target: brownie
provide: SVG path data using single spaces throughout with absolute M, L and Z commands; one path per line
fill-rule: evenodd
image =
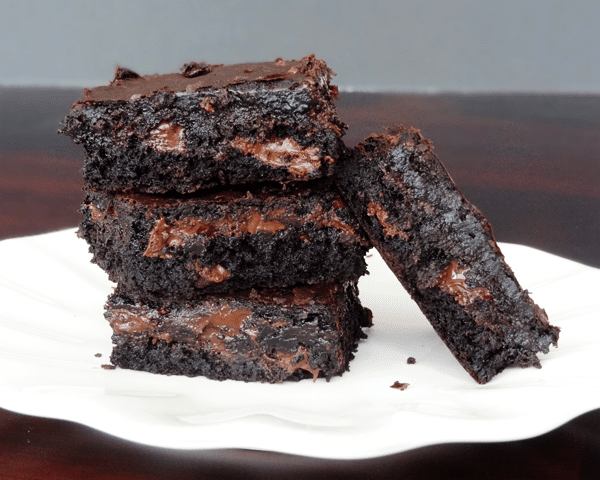
M 219 380 L 227 379 L 276 383 L 284 381 L 323 377 L 327 379 L 345 373 L 361 338 L 367 338 L 362 328 L 371 326 L 371 311 L 360 306 L 356 282 L 336 283 L 281 289 L 252 290 L 216 296 L 205 295 L 192 302 L 142 302 L 118 291 L 110 296 L 105 306 L 105 316 L 112 326 L 114 347 L 111 358 L 113 364 L 122 368 L 165 374 L 196 376 L 200 375 Z
M 202 292 L 212 293 L 253 288 L 290 286 L 357 279 L 367 271 L 364 256 L 370 245 L 352 214 L 330 183 L 319 182 L 296 189 L 290 187 L 285 190 L 265 188 L 251 192 L 229 190 L 195 196 L 175 197 L 89 192 L 82 208 L 84 217 L 80 225 L 80 234 L 89 244 L 94 260 L 123 290 L 147 300 L 190 299 Z
M 86 190 L 159 194 L 169 192 L 188 193 L 212 187 L 270 181 L 283 182 L 311 180 L 331 175 L 343 145 L 341 138 L 346 127 L 338 118 L 333 101 L 338 89 L 330 83 L 332 71 L 312 54 L 300 60 L 230 65 L 185 64 L 180 73 L 141 76 L 129 70 L 118 69 L 115 78 L 109 85 L 85 90 L 83 98 L 75 103 L 59 130 L 84 146 L 86 157 L 83 172 Z
M 548 353 L 550 345 L 557 345 L 559 329 L 550 325 L 545 311 L 534 303 L 526 290 L 522 289 L 495 242 L 491 227 L 482 214 L 464 198 L 433 151 L 433 144 L 421 136 L 418 130 L 400 126 L 389 129 L 388 134 L 372 135 L 348 153 L 340 162 L 336 180 L 342 195 L 359 220 L 366 233 L 385 261 L 418 305 L 436 331 L 462 365 L 477 382 L 484 384 L 508 366 L 541 367 L 536 353 Z

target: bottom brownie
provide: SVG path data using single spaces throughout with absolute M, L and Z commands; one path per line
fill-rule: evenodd
M 371 312 L 360 304 L 356 282 L 279 289 L 250 290 L 233 295 L 207 296 L 193 303 L 145 304 L 135 300 L 118 291 L 110 296 L 105 306 L 105 316 L 112 326 L 114 347 L 111 358 L 113 364 L 122 368 L 165 374 L 204 376 L 217 380 L 227 379 L 276 383 L 284 381 L 323 377 L 329 379 L 346 371 L 361 338 L 367 338 L 362 328 L 371 326 Z

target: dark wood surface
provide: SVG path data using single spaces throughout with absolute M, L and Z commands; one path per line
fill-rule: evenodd
M 493 225 L 497 240 L 532 246 L 595 267 L 600 266 L 600 96 L 585 95 L 414 95 L 342 93 L 339 103 L 339 114 L 350 127 L 345 141 L 353 145 L 372 132 L 381 132 L 384 126 L 401 123 L 416 126 L 435 143 L 437 153 L 467 198 L 482 210 Z M 75 423 L 22 415 L 0 409 L 0 479 L 191 479 L 270 478 L 469 479 L 600 479 L 600 410 L 591 411 L 546 434 L 522 441 L 476 444 L 471 443 L 434 445 L 376 459 L 353 461 L 333 461 L 246 450 L 181 451 L 153 448 L 121 440 Z M 80 93 L 78 89 L 33 89 L 0 87 L 0 239 L 41 233 L 75 226 L 79 220 L 78 205 L 82 199 L 80 171 L 83 151 L 56 132 L 59 121 Z

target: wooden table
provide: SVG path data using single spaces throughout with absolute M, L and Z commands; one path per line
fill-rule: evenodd
M 418 95 L 343 93 L 339 102 L 339 114 L 350 126 L 345 140 L 351 145 L 385 126 L 401 123 L 416 126 L 435 143 L 438 154 L 467 198 L 482 210 L 492 224 L 498 241 L 524 244 L 600 268 L 600 96 L 583 95 Z M 460 479 L 600 479 L 600 410 L 591 411 L 542 436 L 522 441 L 480 444 L 472 443 L 434 445 L 376 459 L 353 461 L 332 461 L 245 450 L 181 451 L 154 448 L 128 442 L 70 422 L 21 415 L 0 409 L 0 479 L 181 479 L 279 478 Z M 75 226 L 79 220 L 78 205 L 82 199 L 80 171 L 83 151 L 56 133 L 58 123 L 81 92 L 77 89 L 33 89 L 4 87 L 0 89 L 0 239 L 40 233 Z

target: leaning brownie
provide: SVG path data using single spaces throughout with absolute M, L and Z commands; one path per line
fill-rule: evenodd
M 80 225 L 80 234 L 88 241 L 94 261 L 108 273 L 111 280 L 118 283 L 123 290 L 148 300 L 189 299 L 200 293 L 226 292 L 251 288 L 286 286 L 327 282 L 334 280 L 354 280 L 366 273 L 365 254 L 369 247 L 366 239 L 354 217 L 331 185 L 327 182 L 295 189 L 264 188 L 253 193 L 230 191 L 180 198 L 143 195 L 89 192 L 82 208 L 84 217 Z
M 360 339 L 366 337 L 361 328 L 371 326 L 371 312 L 360 305 L 355 281 L 285 289 L 253 290 L 226 295 L 215 296 L 205 295 L 193 302 L 156 302 L 144 303 L 118 291 L 110 296 L 105 306 L 105 316 L 112 326 L 114 347 L 111 357 L 112 363 L 119 367 L 156 373 L 195 376 L 201 375 L 218 380 L 227 379 L 276 383 L 284 381 L 323 377 L 327 379 L 345 372 Z
M 422 138 L 416 129 L 400 127 L 392 128 L 386 135 L 372 135 L 354 149 L 341 163 L 337 179 L 340 190 L 374 245 L 458 360 L 477 382 L 484 383 L 508 366 L 541 366 L 536 353 L 548 353 L 550 344 L 557 345 L 559 329 L 550 325 L 545 311 L 536 305 L 518 283 L 495 242 L 490 225 L 479 211 L 463 197 L 434 153 L 431 142 Z
M 338 89 L 330 84 L 331 71 L 324 62 L 311 55 L 300 60 L 230 65 L 185 64 L 180 73 L 142 76 L 121 68 L 110 85 L 84 91 L 84 98 L 75 103 L 59 130 L 84 146 L 86 157 L 83 172 L 86 189 L 120 192 L 155 193 L 173 192 L 188 193 L 214 186 L 269 181 L 285 182 L 315 179 L 333 174 L 334 164 L 343 146 L 341 138 L 346 127 L 337 116 L 333 101 Z

